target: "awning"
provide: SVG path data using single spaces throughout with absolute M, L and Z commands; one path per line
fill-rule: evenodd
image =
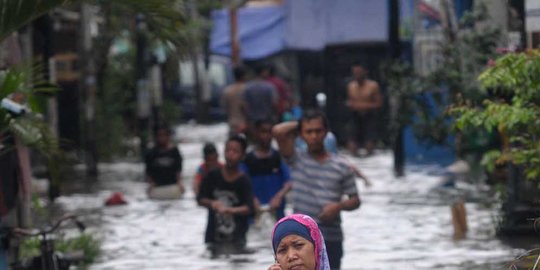
M 238 20 L 238 35 L 241 48 L 241 58 L 246 59 L 257 59 L 266 57 L 282 50 L 285 48 L 285 15 L 283 6 L 274 6 L 270 7 L 263 7 L 243 8 L 239 9 L 237 14 Z M 231 56 L 230 39 L 230 27 L 229 14 L 227 10 L 219 10 L 212 13 L 213 26 L 211 36 L 210 48 L 212 53 Z
M 281 6 L 242 8 L 238 10 L 238 28 L 242 59 L 256 59 L 263 58 L 285 49 L 308 50 L 322 50 L 325 46 L 337 44 L 371 42 L 386 42 L 388 38 L 388 1 L 374 0 L 341 0 L 337 1 L 319 0 L 288 0 Z M 213 53 L 230 56 L 230 31 L 228 11 L 224 10 L 220 10 L 212 12 L 213 25 L 210 48 Z
M 294 0 L 287 1 L 285 5 L 287 14 L 287 47 L 294 49 L 321 50 L 327 45 L 351 43 L 374 42 L 386 42 L 388 38 L 388 1 L 374 0 L 341 0 L 337 1 L 317 0 Z

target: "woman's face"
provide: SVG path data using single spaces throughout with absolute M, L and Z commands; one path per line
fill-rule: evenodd
M 287 270 L 315 270 L 316 262 L 314 246 L 310 241 L 300 236 L 296 235 L 288 235 L 282 239 L 276 250 L 276 258 L 282 269 Z

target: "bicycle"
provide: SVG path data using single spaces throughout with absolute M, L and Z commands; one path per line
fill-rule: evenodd
M 53 226 L 37 229 L 10 228 L 4 235 L 7 239 L 13 238 L 18 236 L 27 237 L 40 237 L 40 255 L 34 257 L 27 260 L 18 260 L 11 264 L 11 269 L 16 270 L 68 270 L 73 263 L 81 262 L 84 258 L 84 254 L 80 254 L 83 252 L 76 252 L 72 254 L 65 254 L 55 251 L 54 242 L 55 242 L 54 233 L 65 221 L 73 221 L 81 233 L 86 229 L 84 224 L 78 220 L 76 216 L 68 213 L 56 221 Z

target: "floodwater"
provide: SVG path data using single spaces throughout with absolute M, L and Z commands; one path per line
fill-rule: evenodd
M 395 179 L 392 172 L 392 156 L 390 152 L 379 152 L 370 158 L 351 159 L 374 184 L 367 189 L 360 180 L 356 183 L 361 191 L 362 206 L 359 210 L 343 213 L 343 226 L 345 233 L 343 269 L 505 269 L 505 264 L 526 250 L 512 247 L 494 237 L 498 210 L 496 204 L 486 204 L 489 200 L 482 195 L 487 193 L 482 186 L 458 182 L 457 188 L 439 189 L 441 168 L 434 166 L 407 166 L 407 177 Z M 251 230 L 248 236 L 248 246 L 255 250 L 254 254 L 224 256 L 212 259 L 202 243 L 206 224 L 207 210 L 197 205 L 190 187 L 196 166 L 201 162 L 201 146 L 206 141 L 219 142 L 218 147 L 221 151 L 227 127 L 222 124 L 209 126 L 184 125 L 177 128 L 176 135 L 184 160 L 183 174 L 188 190 L 183 199 L 176 201 L 153 201 L 146 198 L 143 177 L 143 167 L 141 163 L 120 162 L 100 165 L 101 175 L 98 182 L 90 186 L 80 186 L 73 194 L 61 197 L 56 202 L 63 211 L 71 211 L 81 215 L 88 226 L 102 241 L 102 254 L 90 268 L 95 270 L 148 269 L 267 269 L 273 260 L 269 237 L 269 224 Z M 465 198 L 469 230 L 467 237 L 461 241 L 453 241 L 450 204 L 459 198 Z M 103 202 L 111 193 L 118 191 L 123 192 L 129 204 L 123 206 L 103 207 Z

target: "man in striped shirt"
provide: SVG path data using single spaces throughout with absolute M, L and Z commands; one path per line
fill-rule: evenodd
M 280 152 L 290 167 L 292 185 L 292 200 L 294 212 L 309 215 L 316 220 L 324 236 L 330 263 L 331 269 L 340 269 L 343 252 L 342 243 L 343 237 L 340 214 L 342 210 L 350 211 L 356 209 L 361 205 L 355 181 L 354 172 L 344 159 L 334 154 L 328 153 L 324 146 L 324 139 L 328 131 L 328 125 L 326 117 L 322 112 L 315 110 L 307 110 L 298 123 L 294 121 L 282 123 L 274 127 L 273 134 L 278 143 Z M 307 142 L 308 149 L 307 153 L 295 152 L 295 138 L 298 134 Z

